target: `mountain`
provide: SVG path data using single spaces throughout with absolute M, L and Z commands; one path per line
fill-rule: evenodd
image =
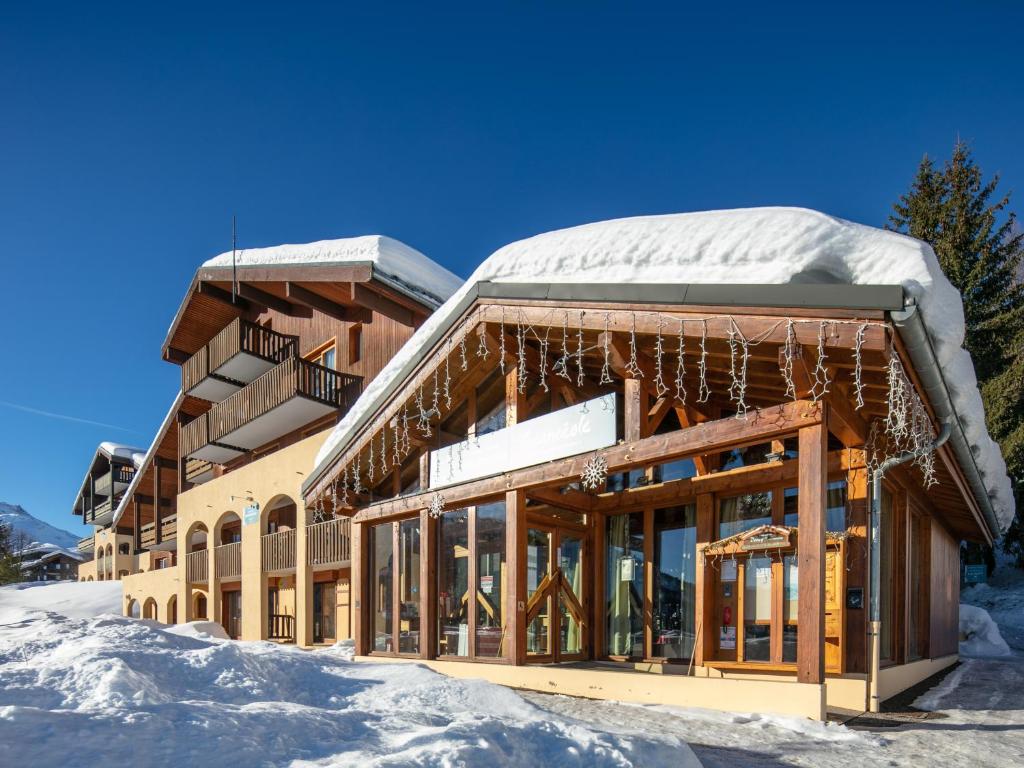
M 79 537 L 72 533 L 55 527 L 34 517 L 20 506 L 0 502 L 0 521 L 6 524 L 12 528 L 12 541 L 15 545 L 19 544 L 19 534 L 24 534 L 26 547 L 48 544 L 73 551 L 75 551 Z

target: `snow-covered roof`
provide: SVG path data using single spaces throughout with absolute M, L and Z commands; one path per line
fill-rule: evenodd
M 395 383 L 423 352 L 435 332 L 452 324 L 464 299 L 480 282 L 622 284 L 767 284 L 822 283 L 861 285 L 898 285 L 917 303 L 1000 525 L 1005 527 L 1012 518 L 1015 504 L 1000 449 L 988 434 L 970 355 L 962 347 L 965 330 L 961 296 L 942 273 L 932 247 L 914 238 L 800 208 L 767 207 L 626 218 L 589 224 L 537 235 L 502 247 L 485 260 L 458 291 L 420 327 L 374 380 L 332 432 L 318 453 L 312 477 L 318 477 L 336 450 L 347 445 L 367 418 L 379 409 Z
M 371 263 L 374 268 L 374 277 L 389 283 L 396 289 L 431 306 L 438 306 L 451 296 L 462 284 L 461 279 L 417 250 L 395 239 L 380 234 L 320 241 L 304 244 L 285 244 L 271 247 L 243 249 L 235 252 L 235 262 L 239 267 L 280 265 L 339 264 Z M 204 267 L 232 267 L 232 251 L 227 251 L 205 262 Z
M 141 467 L 145 457 L 145 451 L 144 449 L 108 441 L 103 441 L 98 447 L 98 452 L 102 452 L 109 458 L 120 458 L 130 460 L 136 468 Z

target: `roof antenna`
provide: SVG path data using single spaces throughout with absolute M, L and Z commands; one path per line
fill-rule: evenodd
M 236 253 L 236 245 L 237 241 L 236 236 L 236 218 L 234 214 L 232 216 L 232 304 L 237 304 L 237 276 Z

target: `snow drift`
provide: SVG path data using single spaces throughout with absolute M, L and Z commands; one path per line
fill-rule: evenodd
M 379 408 L 379 401 L 405 366 L 420 353 L 428 338 L 439 328 L 451 323 L 460 300 L 479 282 L 557 283 L 748 284 L 822 283 L 902 285 L 907 295 L 917 301 L 960 419 L 1002 526 L 1007 526 L 1014 513 L 1013 499 L 1001 451 L 987 433 L 982 404 L 969 354 L 962 349 L 965 327 L 960 296 L 942 273 L 935 255 L 926 242 L 801 208 L 754 208 L 616 219 L 550 232 L 503 246 L 482 263 L 461 288 L 417 332 L 364 391 L 361 397 L 335 428 L 317 455 L 315 476 L 335 447 L 347 443 L 364 417 Z
M 998 626 L 985 609 L 975 606 L 961 603 L 959 610 L 960 653 L 965 656 L 979 657 L 984 656 L 1003 656 L 1010 655 L 1011 651 L 1001 634 Z
M 111 765 L 155 766 L 296 765 L 340 766 L 445 765 L 489 766 L 547 764 L 567 766 L 696 765 L 688 747 L 674 737 L 612 732 L 544 711 L 512 691 L 481 681 L 450 679 L 417 665 L 350 662 L 345 647 L 312 652 L 260 642 L 234 642 L 214 638 L 198 624 L 175 628 L 109 615 L 78 619 L 37 609 L 47 597 L 65 599 L 74 586 L 96 610 L 110 608 L 96 594 L 102 583 L 0 591 L 0 743 L 4 744 L 3 764 L 40 766 Z M 33 593 L 31 605 L 13 606 L 11 594 Z

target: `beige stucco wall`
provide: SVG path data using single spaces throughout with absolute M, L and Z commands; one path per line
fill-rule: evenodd
M 136 568 L 136 558 L 131 554 L 123 555 L 118 552 L 119 545 L 127 543 L 129 553 L 132 549 L 133 540 L 131 535 L 117 534 L 113 528 L 96 529 L 94 536 L 94 557 L 92 561 L 80 564 L 78 574 L 79 581 L 97 580 L 117 580 L 122 571 L 132 573 Z M 110 563 L 111 567 L 100 573 L 99 568 L 101 562 L 101 551 L 104 557 L 109 544 L 113 553 Z
M 123 599 L 123 613 L 130 616 L 130 603 L 136 599 L 141 606 L 147 599 L 152 598 L 156 601 L 157 607 L 156 619 L 164 623 L 170 623 L 169 608 L 172 598 L 177 601 L 177 621 L 183 621 L 179 592 L 181 587 L 179 580 L 179 568 L 173 567 L 131 574 L 122 579 Z
M 919 660 L 908 664 L 885 668 L 880 671 L 878 682 L 879 699 L 883 701 L 905 690 L 950 666 L 958 661 L 959 656 L 955 654 L 940 658 Z
M 213 548 L 218 521 L 229 511 L 242 518 L 245 507 L 254 501 L 260 506 L 260 524 L 243 524 L 241 542 L 242 572 L 241 576 L 242 596 L 241 638 L 248 640 L 266 639 L 267 630 L 267 581 L 261 567 L 261 536 L 269 505 L 286 496 L 296 505 L 297 534 L 296 539 L 296 572 L 293 577 L 294 592 L 287 602 L 304 604 L 306 610 L 298 612 L 301 620 L 296 622 L 296 642 L 301 645 L 309 645 L 312 637 L 312 570 L 304 566 L 306 559 L 304 528 L 307 520 L 301 493 L 301 485 L 313 467 L 316 454 L 329 433 L 325 430 L 220 477 L 180 494 L 177 501 L 178 571 L 183 571 L 178 584 L 179 621 L 193 619 L 183 572 L 189 533 L 195 525 L 202 524 L 207 530 L 210 583 L 208 609 L 211 620 L 221 620 L 220 590 L 215 576 Z M 187 606 L 188 614 L 181 610 L 180 606 Z

